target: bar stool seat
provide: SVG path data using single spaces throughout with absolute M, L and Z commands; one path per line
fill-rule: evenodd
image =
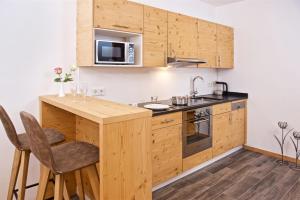
M 46 135 L 48 141 L 50 145 L 54 145 L 63 142 L 65 139 L 63 134 L 56 130 L 51 128 L 45 128 L 43 129 Z M 23 134 L 18 134 L 17 136 L 20 144 L 19 149 L 20 150 L 26 151 L 30 151 L 30 148 L 28 136 L 27 137 L 26 133 L 21 133 Z
M 69 143 L 62 144 L 51 148 L 52 150 L 54 160 L 56 168 L 55 169 L 54 173 L 59 174 L 67 173 L 70 172 L 96 164 L 99 160 L 99 148 L 95 146 L 88 143 L 82 142 L 67 142 Z

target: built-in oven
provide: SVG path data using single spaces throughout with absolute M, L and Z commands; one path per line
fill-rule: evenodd
M 211 107 L 206 107 L 202 108 L 185 111 L 183 113 L 183 126 L 182 130 L 183 144 L 183 158 L 187 157 L 202 151 L 211 147 L 212 147 L 212 138 Z
M 122 65 L 133 65 L 135 61 L 134 50 L 134 44 L 130 42 L 122 42 L 112 41 L 100 40 L 96 40 L 95 43 L 95 63 L 98 64 Z

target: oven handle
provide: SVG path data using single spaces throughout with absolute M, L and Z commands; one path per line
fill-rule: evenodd
M 208 122 L 210 120 L 208 119 L 204 119 L 202 120 L 196 120 L 192 123 L 197 124 L 204 122 Z

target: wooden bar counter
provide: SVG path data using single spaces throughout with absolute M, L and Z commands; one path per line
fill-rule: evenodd
M 67 140 L 75 140 L 88 142 L 98 146 L 100 150 L 100 162 L 98 168 L 100 183 L 100 200 L 148 200 L 152 199 L 152 178 L 151 155 L 151 122 L 152 112 L 148 110 L 112 102 L 91 97 L 87 97 L 85 101 L 83 99 L 75 101 L 72 96 L 60 97 L 50 95 L 40 97 L 40 120 L 43 127 L 48 128 L 54 128 L 64 133 Z M 92 200 L 94 198 L 90 191 L 90 186 L 86 178 L 83 178 L 85 192 Z M 67 185 L 70 189 L 70 193 L 75 192 L 74 188 L 75 182 L 71 173 Z

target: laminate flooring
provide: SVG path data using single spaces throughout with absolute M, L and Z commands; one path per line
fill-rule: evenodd
M 282 166 L 276 163 L 276 159 L 257 153 L 245 150 L 240 150 L 204 168 L 173 183 L 153 192 L 153 199 L 156 200 L 300 200 L 300 171 L 291 170 L 288 166 Z

